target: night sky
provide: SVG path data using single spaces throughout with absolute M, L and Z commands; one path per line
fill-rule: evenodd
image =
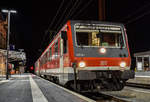
M 21 0 L 17 1 L 13 0 L 1 0 L 0 4 L 0 8 L 13 9 L 17 10 L 18 14 L 12 14 L 11 17 L 11 28 L 10 43 L 15 45 L 16 46 L 16 50 L 19 49 L 25 49 L 25 51 L 27 55 L 27 65 L 28 67 L 32 65 L 37 59 L 48 44 L 50 37 L 49 31 L 57 31 L 68 19 L 83 20 L 98 20 L 98 9 L 97 0 L 47 0 L 49 1 L 43 0 L 44 1 L 38 0 L 30 0 L 29 2 Z M 150 25 L 149 27 L 150 21 L 150 1 L 148 0 L 107 0 L 106 5 L 106 21 L 117 22 L 123 23 L 125 26 L 127 30 L 127 32 L 129 43 L 131 55 L 133 56 L 133 53 L 137 52 L 150 50 Z M 58 13 L 58 10 L 61 5 L 63 6 L 61 8 Z M 4 14 L 3 15 L 4 20 L 6 16 L 5 14 Z M 72 9 L 73 5 L 75 7 Z M 70 12 L 70 16 L 68 15 Z M 54 34 L 53 32 L 51 35 Z M 72 10 L 72 12 L 69 11 Z

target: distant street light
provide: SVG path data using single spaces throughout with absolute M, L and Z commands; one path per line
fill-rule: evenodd
M 9 75 L 8 68 L 8 61 L 9 47 L 9 41 L 10 27 L 10 14 L 13 13 L 17 13 L 17 11 L 13 10 L 5 10 L 5 9 L 1 11 L 4 13 L 8 13 L 8 28 L 7 41 L 7 48 L 6 61 L 6 79 L 9 79 L 8 73 Z

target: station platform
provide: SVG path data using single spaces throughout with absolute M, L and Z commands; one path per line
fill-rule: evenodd
M 145 84 L 150 84 L 150 71 L 146 72 L 135 72 L 135 78 L 134 79 L 130 79 L 126 82 L 132 83 Z
M 4 81 L 5 81 L 5 79 L 0 81 L 0 102 L 95 102 L 95 101 L 88 98 L 80 95 L 76 93 L 62 87 L 50 82 L 35 75 L 31 74 L 24 74 L 22 75 L 12 75 L 10 80 L 6 80 L 8 81 L 4 83 L 1 82 Z

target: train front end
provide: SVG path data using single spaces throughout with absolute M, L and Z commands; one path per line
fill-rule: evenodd
M 124 26 L 121 24 L 114 23 L 94 22 L 80 22 L 72 21 L 71 23 L 72 41 L 73 45 L 72 52 L 72 66 L 77 74 L 75 79 L 73 80 L 77 80 L 77 83 L 80 83 L 80 88 L 84 86 L 84 89 L 87 84 L 87 88 L 106 90 L 119 90 L 123 89 L 126 80 L 127 80 L 134 77 L 134 72 L 130 70 L 131 63 L 131 59 L 128 44 L 127 37 Z

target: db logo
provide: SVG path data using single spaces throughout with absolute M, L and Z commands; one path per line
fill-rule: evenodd
M 100 65 L 104 65 L 102 66 L 107 65 L 107 61 L 100 61 Z

